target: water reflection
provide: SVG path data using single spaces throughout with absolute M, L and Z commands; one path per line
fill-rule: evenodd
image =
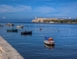
M 44 46 L 49 49 L 53 49 L 55 45 L 48 45 L 44 43 Z

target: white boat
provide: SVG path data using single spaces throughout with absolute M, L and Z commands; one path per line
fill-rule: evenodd
M 54 47 L 54 45 L 50 45 L 44 44 L 45 47 L 51 49 L 55 48 Z
M 25 26 L 22 25 L 20 25 L 15 27 L 19 28 L 23 28 Z
M 44 41 L 45 44 L 51 46 L 49 45 L 54 45 L 54 43 L 53 38 L 46 37 Z
M 14 24 L 10 23 L 5 24 L 8 26 L 14 26 Z
M 44 40 L 44 43 L 48 45 L 54 45 L 54 41 L 50 41 Z

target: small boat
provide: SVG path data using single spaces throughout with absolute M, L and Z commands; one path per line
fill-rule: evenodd
M 10 23 L 5 24 L 8 26 L 14 26 L 14 24 Z
M 19 28 L 23 28 L 25 26 L 22 25 L 20 25 L 15 27 Z
M 54 46 L 54 43 L 53 38 L 49 37 L 45 37 L 44 44 L 49 45 L 47 46 L 52 46 L 50 45 Z
M 21 36 L 22 35 L 32 34 L 32 31 L 23 31 L 25 32 L 21 32 Z
M 18 29 L 7 29 L 7 32 L 18 32 Z

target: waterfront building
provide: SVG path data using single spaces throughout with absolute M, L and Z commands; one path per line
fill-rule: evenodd
M 53 20 L 59 20 L 56 18 L 35 18 L 35 19 L 31 21 L 33 22 L 44 22 L 53 23 Z
M 37 22 L 40 23 L 38 22 L 43 23 L 77 23 L 77 19 L 69 19 L 57 18 L 34 18 L 36 19 L 32 20 L 32 22 Z

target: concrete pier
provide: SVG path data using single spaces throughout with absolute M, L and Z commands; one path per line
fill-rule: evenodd
M 2 47 L 2 49 L 6 52 L 1 52 L 3 53 L 0 52 L 2 54 L 2 56 L 1 54 L 2 59 L 24 59 L 12 46 L 5 40 L 0 36 L 0 47 Z

